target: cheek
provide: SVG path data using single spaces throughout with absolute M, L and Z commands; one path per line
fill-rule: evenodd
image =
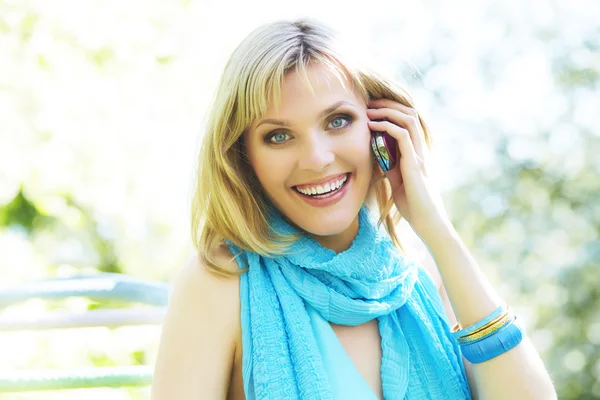
M 256 175 L 263 188 L 268 192 L 275 188 L 284 186 L 290 174 L 291 168 L 290 157 L 285 157 L 282 152 L 266 151 L 257 150 L 251 154 L 250 161 Z
M 346 139 L 344 142 L 345 152 L 350 155 L 355 162 L 364 165 L 371 164 L 372 160 L 372 154 L 370 141 L 371 135 L 366 125 L 354 131 L 351 140 Z

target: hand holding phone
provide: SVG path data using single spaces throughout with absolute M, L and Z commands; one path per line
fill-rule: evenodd
M 378 162 L 383 171 L 386 172 L 394 168 L 397 160 L 397 150 L 398 146 L 396 140 L 386 132 L 376 131 L 371 131 L 371 147 Z

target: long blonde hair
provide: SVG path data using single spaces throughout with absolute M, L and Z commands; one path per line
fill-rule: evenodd
M 213 250 L 227 239 L 240 248 L 264 255 L 275 255 L 284 253 L 287 246 L 297 238 L 276 235 L 269 229 L 266 216 L 266 198 L 246 156 L 242 136 L 255 120 L 265 114 L 270 99 L 276 107 L 279 102 L 282 83 L 286 74 L 293 71 L 303 74 L 310 89 L 306 66 L 315 62 L 326 67 L 344 84 L 345 77 L 365 100 L 387 98 L 414 108 L 413 101 L 404 88 L 369 68 L 362 67 L 348 57 L 336 44 L 337 36 L 330 28 L 312 18 L 301 18 L 292 21 L 282 20 L 262 25 L 250 33 L 236 48 L 226 64 L 206 120 L 206 127 L 198 160 L 191 213 L 192 217 L 192 240 L 200 256 L 209 269 L 221 275 L 230 276 L 245 273 L 247 269 L 232 272 L 219 266 L 213 255 Z M 385 228 L 396 246 L 404 252 L 396 231 L 396 225 L 403 217 L 396 211 L 392 216 L 391 188 L 380 167 L 374 161 L 374 174 L 366 201 L 368 205 L 375 203 L 379 210 L 379 225 L 385 222 Z M 427 145 L 431 145 L 427 127 L 420 117 Z

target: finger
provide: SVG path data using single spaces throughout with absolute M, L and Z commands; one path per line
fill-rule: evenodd
M 369 118 L 380 119 L 385 118 L 408 130 L 413 141 L 415 150 L 418 156 L 424 159 L 427 151 L 427 147 L 422 126 L 418 117 L 411 114 L 408 114 L 399 108 L 411 110 L 416 114 L 416 111 L 399 103 L 396 103 L 391 107 L 367 109 L 367 114 Z
M 397 140 L 399 150 L 398 159 L 404 164 L 402 168 L 408 168 L 417 170 L 419 168 L 419 164 L 413 143 L 409 131 L 389 121 L 368 121 L 369 129 L 376 131 L 384 131 Z
M 370 100 L 368 105 L 373 108 L 383 108 L 381 107 L 395 108 L 417 118 L 419 117 L 418 112 L 413 108 L 405 105 L 397 101 L 389 99 L 378 99 L 374 100 Z
M 371 109 L 367 110 L 367 115 L 373 119 L 382 119 L 384 118 L 408 130 L 416 152 L 418 156 L 424 159 L 426 143 L 425 143 L 423 131 L 419 121 L 413 117 L 395 109 L 387 108 L 381 108 L 377 109 Z
M 379 99 L 375 100 L 370 100 L 368 104 L 369 108 L 381 108 L 385 107 L 390 108 L 394 108 L 399 110 L 418 119 L 419 115 L 417 111 L 413 108 L 405 105 L 397 101 L 389 99 Z

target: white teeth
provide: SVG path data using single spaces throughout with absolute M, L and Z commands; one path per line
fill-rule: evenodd
M 296 190 L 306 195 L 318 195 L 330 192 L 338 189 L 345 183 L 347 179 L 347 175 L 340 179 L 330 183 L 326 183 L 325 185 L 318 185 L 306 188 L 302 188 L 296 187 Z

